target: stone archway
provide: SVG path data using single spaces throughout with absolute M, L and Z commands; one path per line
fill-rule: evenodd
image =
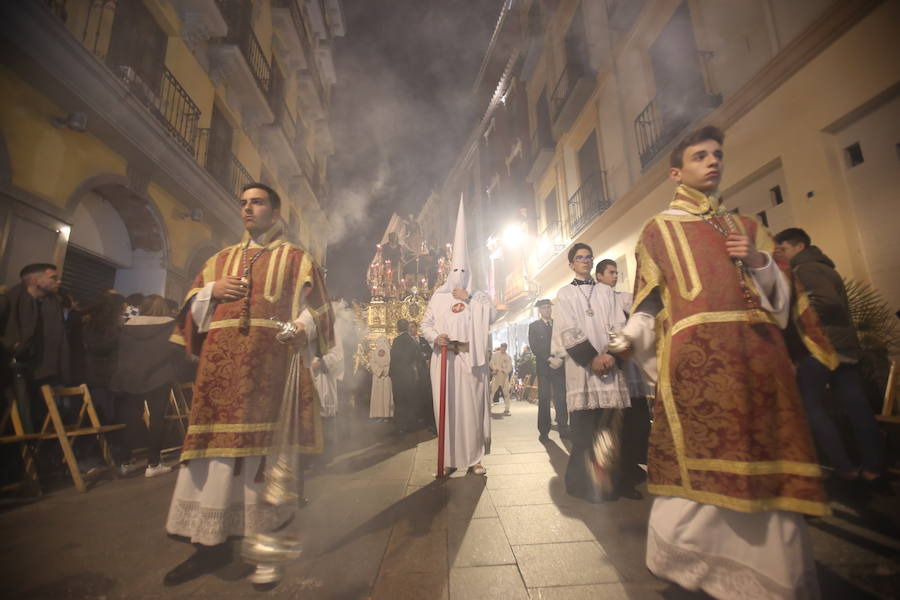
M 126 295 L 135 292 L 165 294 L 169 255 L 165 227 L 154 203 L 145 196 L 129 188 L 127 177 L 105 175 L 88 179 L 71 196 L 67 207 L 71 216 L 72 226 L 70 241 L 83 272 L 90 272 L 92 265 L 98 273 L 104 264 L 115 271 L 112 287 Z M 78 281 L 69 283 L 77 289 Z

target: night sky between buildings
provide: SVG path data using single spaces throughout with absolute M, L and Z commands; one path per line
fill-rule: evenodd
M 439 187 L 483 107 L 473 106 L 471 90 L 502 5 L 502 0 L 343 0 L 347 30 L 346 37 L 335 42 L 335 57 L 338 82 L 334 89 L 331 122 L 336 151 L 329 166 L 330 197 L 322 204 L 332 227 L 327 259 L 329 290 L 333 298 L 368 300 L 364 272 L 392 213 L 417 214 L 432 188 Z

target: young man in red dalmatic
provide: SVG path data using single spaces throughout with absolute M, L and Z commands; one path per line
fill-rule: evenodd
M 719 203 L 718 189 L 724 167 L 723 134 L 716 127 L 705 127 L 681 140 L 672 153 L 670 174 L 678 185 L 670 207 L 645 224 L 637 246 L 637 274 L 632 315 L 611 352 L 633 352 L 646 371 L 657 377 L 657 398 L 648 454 L 648 490 L 656 496 L 649 519 L 647 563 L 651 571 L 688 589 L 702 589 L 716 598 L 817 598 L 818 586 L 804 516 L 829 514 L 817 459 L 782 332 L 791 317 L 791 286 L 770 256 L 773 243 L 767 231 L 753 218 L 726 212 Z M 803 315 L 795 314 L 794 323 L 803 326 Z
M 287 449 L 275 447 L 282 403 L 295 401 L 298 406 L 290 450 L 293 454 L 320 453 L 323 445 L 319 405 L 309 367 L 314 357 L 309 350 L 311 341 L 318 340 L 318 356 L 325 356 L 334 342 L 331 309 L 321 270 L 304 250 L 286 241 L 280 216 L 280 199 L 275 191 L 261 183 L 246 184 L 240 198 L 240 212 L 246 231 L 241 242 L 222 250 L 209 259 L 194 282 L 172 339 L 199 357 L 189 424 L 181 457 L 184 467 L 180 469 L 166 525 L 167 532 L 188 538 L 198 546 L 196 554 L 167 574 L 165 584 L 174 585 L 191 579 L 231 560 L 231 551 L 225 543 L 228 537 L 270 532 L 289 521 L 297 503 L 269 504 L 263 500 L 267 459 Z M 254 583 L 278 576 L 272 569 L 264 574 L 259 568 Z M 300 369 L 289 369 L 298 352 L 302 361 Z M 295 331 L 284 334 L 281 324 L 293 322 Z

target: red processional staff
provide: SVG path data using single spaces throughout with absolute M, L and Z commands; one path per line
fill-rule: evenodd
M 445 344 L 441 349 L 440 389 L 439 404 L 438 445 L 437 471 L 436 478 L 442 478 L 444 474 L 445 431 L 446 415 L 447 372 L 447 347 Z

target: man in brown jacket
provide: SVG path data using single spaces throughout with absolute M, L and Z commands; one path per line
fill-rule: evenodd
M 775 235 L 776 256 L 789 263 L 794 274 L 805 289 L 825 331 L 840 359 L 840 366 L 833 372 L 811 355 L 807 355 L 798 361 L 797 368 L 798 383 L 804 402 L 810 426 L 816 440 L 841 479 L 852 480 L 860 478 L 867 482 L 879 480 L 882 462 L 879 430 L 865 395 L 859 370 L 860 346 L 850 312 L 848 296 L 842 279 L 831 260 L 816 246 L 812 245 L 809 235 L 800 228 L 788 228 Z M 839 432 L 824 410 L 825 386 L 830 386 L 836 398 L 842 403 L 852 427 L 861 463 L 858 467 L 852 463 L 843 445 Z

